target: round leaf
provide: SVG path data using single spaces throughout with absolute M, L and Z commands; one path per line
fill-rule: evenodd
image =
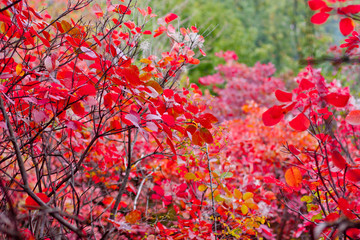
M 346 120 L 347 123 L 355 126 L 360 125 L 360 110 L 356 110 L 352 111 L 347 115 Z
M 286 170 L 285 174 L 285 178 L 286 182 L 289 186 L 297 188 L 301 185 L 302 181 L 302 176 L 300 170 L 296 167 L 292 167 L 287 170 Z

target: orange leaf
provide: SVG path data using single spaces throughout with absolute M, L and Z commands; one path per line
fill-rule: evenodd
M 135 224 L 137 222 L 141 219 L 141 212 L 139 210 L 136 210 L 132 211 L 126 215 L 125 219 L 126 221 L 127 222 L 131 224 Z
M 347 115 L 346 120 L 347 123 L 353 125 L 358 126 L 356 125 L 360 125 L 360 110 L 356 110 L 352 111 Z
M 240 200 L 242 197 L 242 192 L 240 190 L 236 189 L 234 189 L 234 195 L 236 199 Z
M 185 174 L 184 177 L 186 180 L 192 180 L 196 179 L 196 175 L 194 173 L 190 172 L 189 172 Z
M 71 28 L 72 30 L 72 28 L 71 24 L 64 20 L 61 21 L 61 26 L 65 33 L 66 32 L 68 32 Z
M 296 167 L 292 167 L 287 170 L 286 170 L 285 174 L 285 178 L 286 182 L 289 186 L 297 188 L 300 187 L 300 186 L 302 182 L 302 176 L 300 170 Z

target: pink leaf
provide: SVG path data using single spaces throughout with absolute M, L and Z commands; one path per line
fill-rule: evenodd
M 97 17 L 98 18 L 102 17 L 103 16 L 103 12 L 100 6 L 98 5 L 100 4 L 94 4 L 93 9 L 93 11 Z

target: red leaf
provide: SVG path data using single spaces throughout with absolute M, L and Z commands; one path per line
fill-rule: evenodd
M 288 146 L 290 152 L 294 154 L 295 155 L 301 154 L 300 153 L 300 152 L 295 146 L 291 145 Z
M 320 12 L 315 14 L 311 17 L 311 22 L 314 24 L 320 24 L 318 25 L 325 23 L 330 15 L 324 12 Z
M 347 174 L 347 179 L 352 182 L 359 182 L 360 180 L 360 169 L 350 169 L 349 171 L 348 169 L 346 176 Z
M 177 155 L 175 148 L 172 141 L 171 142 L 170 138 L 167 138 L 166 141 L 167 143 L 170 147 L 172 151 L 175 156 Z
M 209 144 L 213 143 L 213 138 L 209 130 L 205 128 L 200 128 L 200 136 L 205 142 Z
M 279 106 L 275 105 L 263 113 L 262 118 L 263 122 L 265 126 L 271 126 L 275 125 L 281 121 L 284 116 L 284 111 L 281 106 Z
M 294 130 L 299 131 L 304 131 L 308 129 L 310 125 L 310 122 L 306 116 L 302 113 L 301 113 L 294 118 L 294 119 L 289 122 L 289 124 Z
M 117 12 L 121 14 L 130 15 L 131 13 L 130 7 L 129 9 L 127 6 L 123 5 L 119 5 L 116 10 Z
M 189 103 L 187 107 L 186 108 L 187 110 L 194 114 L 197 114 L 199 111 L 198 107 Z
M 195 133 L 197 129 L 194 125 L 190 125 L 186 127 L 186 131 L 188 131 L 191 135 Z
M 338 218 L 339 220 L 340 215 L 337 213 L 330 213 L 324 220 L 328 222 L 333 222 L 337 220 Z
M 315 84 L 306 79 L 302 79 L 299 85 L 299 88 L 303 91 L 305 91 L 311 89 L 315 87 Z
M 29 229 L 21 228 L 23 229 L 19 229 L 19 231 L 21 235 L 22 238 L 20 239 L 29 240 L 36 240 L 36 239 Z
M 175 120 L 173 116 L 166 114 L 165 114 L 161 117 L 162 119 L 166 124 L 170 126 L 174 126 L 175 124 Z
M 311 10 L 315 11 L 327 6 L 325 2 L 321 0 L 310 0 L 308 3 L 309 6 Z
M 292 100 L 292 93 L 287 92 L 280 90 L 276 90 L 275 93 L 275 95 L 278 101 L 283 102 L 291 102 Z
M 356 14 L 360 12 L 360 5 L 349 5 L 345 7 L 343 7 L 338 9 L 338 13 L 343 15 L 348 14 Z
M 215 123 L 219 121 L 218 120 L 215 116 L 210 113 L 207 113 L 200 115 L 199 118 L 205 119 L 211 123 Z
M 360 110 L 355 110 L 351 111 L 347 116 L 346 119 L 345 119 L 347 123 L 355 126 L 360 125 Z
M 171 89 L 165 89 L 164 91 L 163 89 L 163 94 L 168 98 L 170 99 L 174 94 L 174 91 Z
M 71 109 L 72 109 L 74 113 L 80 117 L 82 117 L 86 114 L 85 109 L 83 105 L 80 101 L 78 101 L 71 105 Z
M 192 135 L 192 143 L 196 145 L 201 146 L 205 143 L 204 142 L 200 135 L 200 133 L 201 132 L 197 131 Z
M 177 15 L 173 13 L 169 13 L 169 14 L 165 16 L 165 22 L 168 23 L 169 23 L 179 17 Z
M 189 65 L 190 64 L 196 65 L 200 63 L 200 60 L 195 58 L 189 58 L 188 61 Z
M 129 21 L 128 22 L 124 22 L 125 27 L 126 26 L 131 30 L 135 28 L 135 24 L 133 22 Z
M 331 93 L 327 95 L 323 98 L 327 101 L 326 102 L 336 107 L 344 107 L 346 106 L 348 101 L 350 97 L 350 95 L 348 94 Z
M 96 94 L 96 88 L 91 84 L 87 84 L 83 86 L 77 91 L 77 94 L 80 96 L 95 96 Z
M 153 133 L 150 133 L 154 138 L 160 150 L 160 151 L 164 151 L 164 148 L 162 144 L 156 137 Z
M 204 127 L 208 129 L 212 128 L 212 123 L 214 123 L 218 122 L 217 118 L 213 116 L 213 115 L 209 113 L 205 113 L 205 114 L 200 115 L 198 119 L 198 122 Z
M 356 217 L 350 210 L 350 205 L 347 200 L 343 198 L 339 198 L 338 201 L 338 205 L 339 209 L 343 212 L 345 216 L 351 219 L 354 219 Z
M 28 196 L 25 201 L 25 203 L 26 207 L 30 210 L 34 210 L 39 208 L 40 206 L 34 199 L 29 196 Z M 50 199 L 46 194 L 42 193 L 36 193 L 37 197 L 39 197 L 44 203 L 48 203 L 50 200 Z
M 11 19 L 8 17 L 2 14 L 0 14 L 0 22 L 11 23 Z
M 333 164 L 337 167 L 342 170 L 343 168 L 344 170 L 347 165 L 347 162 L 346 161 L 343 157 L 337 150 L 331 152 Z
M 164 196 L 165 192 L 164 192 L 163 188 L 159 187 L 161 186 L 155 185 L 153 189 L 153 191 L 157 192 L 155 193 L 161 196 Z
M 352 19 L 348 18 L 344 18 L 340 21 L 339 25 L 341 33 L 345 36 L 349 35 L 354 29 L 355 25 Z

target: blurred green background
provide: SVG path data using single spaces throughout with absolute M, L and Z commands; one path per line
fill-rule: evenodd
M 205 38 L 205 49 L 208 55 L 202 59 L 200 66 L 189 71 L 190 79 L 198 79 L 198 77 L 214 73 L 214 67 L 222 60 L 215 57 L 214 52 L 230 50 L 235 51 L 239 57 L 239 61 L 251 66 L 258 61 L 263 63 L 272 62 L 278 70 L 277 74 L 286 73 L 290 71 L 296 72 L 305 65 L 300 65 L 298 61 L 311 56 L 317 58 L 325 54 L 330 45 L 338 43 L 343 38 L 338 29 L 338 23 L 334 21 L 321 26 L 316 26 L 309 22 L 313 13 L 307 5 L 307 0 L 209 0 L 172 0 L 168 1 L 160 0 L 151 0 L 151 4 L 154 10 L 160 16 L 168 12 L 173 12 L 181 17 L 182 25 L 189 26 L 194 25 L 198 27 Z
M 276 76 L 282 76 L 285 80 L 297 74 L 306 64 L 306 58 L 311 57 L 317 59 L 327 56 L 333 56 L 326 51 L 333 45 L 340 45 L 345 38 L 340 34 L 337 17 L 330 17 L 327 23 L 320 26 L 312 24 L 310 20 L 313 13 L 307 5 L 308 0 L 140 0 L 134 1 L 130 5 L 140 7 L 152 6 L 154 12 L 160 17 L 170 12 L 177 14 L 180 18 L 172 23 L 175 27 L 184 27 L 197 26 L 201 33 L 205 38 L 204 51 L 208 53 L 206 57 L 200 57 L 201 61 L 200 65 L 190 69 L 187 73 L 192 82 L 197 82 L 199 77 L 213 74 L 217 65 L 224 61 L 215 56 L 216 52 L 229 50 L 235 51 L 239 58 L 239 62 L 252 66 L 257 62 L 265 63 L 272 62 L 277 68 Z M 67 1 L 57 1 L 53 0 L 41 1 L 33 0 L 39 9 L 47 7 L 53 17 L 59 15 L 66 7 Z M 322 67 L 325 75 L 331 77 L 335 76 L 346 82 L 346 77 L 341 76 L 341 67 L 336 69 L 328 62 L 324 61 L 314 67 Z M 92 20 L 96 17 L 91 10 L 92 4 L 97 3 L 106 8 L 106 0 L 97 0 L 92 2 L 87 9 L 76 14 L 85 14 L 85 19 Z M 167 40 L 162 36 L 151 41 L 154 49 L 166 49 Z M 112 0 L 112 4 L 127 4 L 120 1 Z M 147 26 L 155 26 L 155 19 L 153 23 Z

